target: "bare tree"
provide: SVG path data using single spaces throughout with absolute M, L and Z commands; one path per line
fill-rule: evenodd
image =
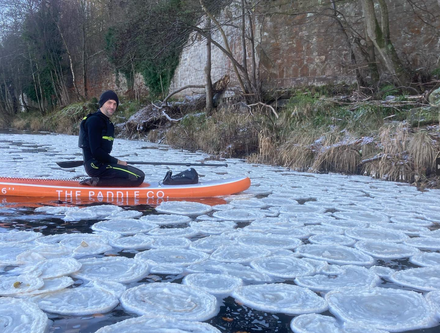
M 246 98 L 251 102 L 259 101 L 261 97 L 260 86 L 257 81 L 256 68 L 257 67 L 255 55 L 254 32 L 253 19 L 251 14 L 254 8 L 251 3 L 244 0 L 240 0 L 239 4 L 240 8 L 240 12 L 238 29 L 240 29 L 242 47 L 241 62 L 237 59 L 240 55 L 232 52 L 228 38 L 224 28 L 226 26 L 233 26 L 235 22 L 230 22 L 227 24 L 220 22 L 211 12 L 206 5 L 204 0 L 199 0 L 201 6 L 205 14 L 212 22 L 221 36 L 223 44 L 213 39 L 211 43 L 221 50 L 230 60 L 233 70 L 242 92 Z M 250 40 L 252 58 L 252 67 L 251 71 L 253 75 L 249 76 L 249 69 L 247 57 L 247 52 L 249 40 Z M 193 28 L 207 38 L 210 37 L 203 30 L 197 27 Z M 248 18 L 248 25 L 246 22 Z
M 391 40 L 389 22 L 389 14 L 387 5 L 385 0 L 360 0 L 363 9 L 366 31 L 366 39 L 373 44 L 377 53 L 388 71 L 392 76 L 396 84 L 400 86 L 407 86 L 410 82 L 410 76 L 408 71 L 402 63 L 397 53 Z M 377 12 L 375 8 L 375 3 L 379 7 Z
M 206 82 L 205 86 L 206 102 L 206 110 L 209 114 L 211 112 L 214 106 L 213 103 L 213 91 L 211 75 L 211 23 L 211 19 L 207 17 L 206 22 L 206 28 L 208 35 L 206 39 L 206 43 L 207 55 L 205 69 L 205 78 Z

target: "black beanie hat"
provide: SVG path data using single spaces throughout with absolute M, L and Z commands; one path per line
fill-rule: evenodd
M 119 103 L 119 100 L 117 95 L 114 91 L 110 90 L 107 91 L 103 92 L 99 100 L 99 107 L 102 107 L 108 100 L 112 100 L 116 101 L 118 107 Z

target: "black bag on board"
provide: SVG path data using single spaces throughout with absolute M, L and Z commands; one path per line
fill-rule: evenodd
M 165 176 L 162 182 L 162 184 L 167 185 L 176 185 L 193 184 L 197 184 L 198 182 L 198 174 L 194 168 L 190 168 L 186 170 L 175 175 L 172 175 L 172 171 L 168 171 Z

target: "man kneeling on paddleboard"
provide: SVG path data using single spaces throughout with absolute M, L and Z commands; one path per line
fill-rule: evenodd
M 127 161 L 120 160 L 110 155 L 112 149 L 114 137 L 114 126 L 110 119 L 115 112 L 119 104 L 119 100 L 117 94 L 111 90 L 107 90 L 100 96 L 99 105 L 99 110 L 86 116 L 81 123 L 78 146 L 83 149 L 83 155 L 85 170 L 90 177 L 80 182 L 82 185 L 110 187 L 108 186 L 123 187 L 129 187 L 138 186 L 143 183 L 145 175 L 142 171 L 130 165 L 127 165 Z

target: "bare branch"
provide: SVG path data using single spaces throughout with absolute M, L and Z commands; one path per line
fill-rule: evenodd
M 166 104 L 169 98 L 177 93 L 186 89 L 193 88 L 205 88 L 205 86 L 203 85 L 188 85 L 174 91 L 167 96 L 166 97 L 163 101 L 164 104 Z
M 273 107 L 267 104 L 261 102 L 257 102 L 259 103 L 256 103 L 248 105 L 247 105 L 250 109 L 252 106 L 263 105 L 261 106 L 266 107 L 270 109 L 271 109 L 271 110 L 274 114 L 277 117 L 275 118 L 279 118 L 278 114 L 277 113 Z

